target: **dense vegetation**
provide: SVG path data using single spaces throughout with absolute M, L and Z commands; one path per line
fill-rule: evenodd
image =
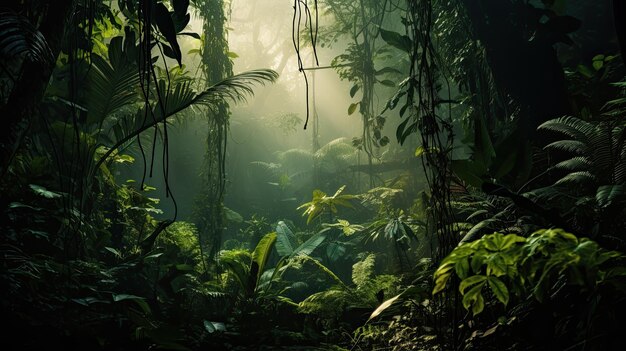
M 291 2 L 219 0 L 14 0 L 0 7 L 0 221 L 2 349 L 155 350 L 623 350 L 626 316 L 626 6 L 623 1 L 525 0 L 296 0 Z M 238 35 L 252 40 L 235 53 L 230 49 Z M 334 103 L 320 102 L 324 88 L 332 91 Z M 337 86 L 323 86 L 329 71 Z M 249 102 L 254 108 L 238 111 L 236 105 Z M 355 128 L 338 127 L 332 116 Z

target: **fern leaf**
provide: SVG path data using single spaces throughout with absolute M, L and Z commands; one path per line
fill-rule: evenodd
M 571 183 L 578 184 L 590 182 L 594 181 L 597 178 L 593 174 L 587 171 L 579 171 L 577 172 L 573 172 L 568 174 L 556 182 L 555 185 L 562 185 Z
M 558 163 L 552 168 L 556 169 L 560 169 L 577 171 L 588 170 L 592 166 L 592 162 L 591 162 L 585 157 L 575 157 Z
M 573 140 L 560 140 L 549 144 L 544 147 L 544 149 L 553 149 L 559 151 L 563 151 L 577 154 L 584 155 L 588 154 L 589 150 L 588 145 L 584 142 Z
M 626 187 L 622 184 L 618 185 L 607 185 L 601 186 L 597 189 L 596 196 L 596 200 L 599 206 L 603 207 L 607 206 L 617 199 L 622 198 L 626 195 Z
M 552 131 L 569 136 L 575 140 L 585 143 L 588 143 L 588 135 L 592 134 L 595 127 L 593 124 L 571 116 L 566 116 L 546 121 L 537 128 L 540 130 L 547 130 Z

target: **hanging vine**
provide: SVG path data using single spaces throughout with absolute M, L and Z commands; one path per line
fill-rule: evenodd
M 438 261 L 447 255 L 458 242 L 454 234 L 452 227 L 454 220 L 450 205 L 450 154 L 453 144 L 453 136 L 450 109 L 446 115 L 440 112 L 442 105 L 450 99 L 444 100 L 439 97 L 442 82 L 447 84 L 447 80 L 441 75 L 440 62 L 432 40 L 432 30 L 434 22 L 433 13 L 433 5 L 431 0 L 407 0 L 407 32 L 413 43 L 410 54 L 410 72 L 406 88 L 407 99 L 406 103 L 408 115 L 404 122 L 399 125 L 397 134 L 401 136 L 401 143 L 412 131 L 418 131 L 420 136 L 424 155 L 423 159 L 424 172 L 431 194 L 432 219 L 438 243 L 434 258 Z
M 309 5 L 309 0 L 294 0 L 293 8 L 292 29 L 292 42 L 297 56 L 298 70 L 303 76 L 305 83 L 306 109 L 306 118 L 304 128 L 305 130 L 308 125 L 310 117 L 310 108 L 309 99 L 310 97 L 308 77 L 303 62 L 301 54 L 301 48 L 303 40 L 301 36 L 302 29 L 308 29 L 309 38 L 311 43 L 316 66 L 320 66 L 317 55 L 317 44 L 319 23 L 318 4 L 318 0 L 313 0 L 313 13 Z
M 230 111 L 227 103 L 219 103 L 212 109 L 208 109 L 207 127 L 206 150 L 201 174 L 204 180 L 202 193 L 197 202 L 196 211 L 196 217 L 199 222 L 201 247 L 208 249 L 208 255 L 210 259 L 214 259 L 221 248 L 221 242 L 223 227 L 223 200 L 226 183 L 225 164 L 227 137 Z M 226 18 L 224 0 L 204 0 L 195 2 L 198 13 L 203 19 L 203 40 L 201 52 L 203 76 L 207 87 L 220 81 L 232 74 L 232 63 L 228 56 L 228 44 L 225 26 Z
M 410 59 L 410 70 L 406 85 L 406 103 L 402 109 L 408 113 L 406 119 L 399 125 L 397 133 L 400 142 L 404 141 L 411 133 L 418 132 L 421 139 L 422 165 L 430 192 L 430 211 L 429 216 L 430 226 L 436 237 L 437 246 L 432 255 L 435 262 L 440 262 L 459 243 L 452 226 L 455 220 L 451 207 L 451 190 L 450 156 L 453 146 L 453 137 L 449 84 L 447 78 L 442 73 L 442 65 L 433 42 L 432 32 L 434 23 L 432 0 L 407 0 L 406 32 L 412 43 L 409 53 Z M 451 348 L 456 350 L 458 309 L 458 297 L 453 295 L 436 302 L 441 306 L 436 323 L 442 334 L 447 330 L 452 330 L 451 341 Z M 439 95 L 443 85 L 447 87 L 448 99 L 442 99 Z

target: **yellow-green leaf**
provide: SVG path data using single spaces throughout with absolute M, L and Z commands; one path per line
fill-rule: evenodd
M 459 291 L 463 294 L 465 294 L 465 291 L 468 287 L 481 283 L 481 288 L 487 278 L 486 276 L 482 275 L 475 275 L 465 279 L 460 283 L 459 287 Z
M 492 291 L 498 300 L 506 306 L 509 300 L 509 293 L 508 289 L 504 283 L 499 279 L 490 275 L 487 280 L 487 281 Z
M 359 103 L 353 103 L 349 106 L 348 111 L 348 115 L 352 115 L 356 110 L 357 107 Z
M 483 294 L 478 294 L 475 301 L 472 306 L 472 312 L 474 316 L 475 316 L 483 311 L 484 307 L 484 299 L 482 295 Z

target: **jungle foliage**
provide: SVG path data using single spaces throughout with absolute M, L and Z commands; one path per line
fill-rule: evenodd
M 291 9 L 292 38 L 276 38 L 293 46 L 297 71 L 306 89 L 306 119 L 297 111 L 277 111 L 270 123 L 254 124 L 255 111 L 235 121 L 235 107 L 280 77 L 271 69 L 256 68 L 235 74 L 235 62 L 254 54 L 230 52 L 229 34 L 237 30 L 236 0 L 15 1 L 0 8 L 0 223 L 2 347 L 11 351 L 50 348 L 102 350 L 622 350 L 626 318 L 626 88 L 624 7 L 620 1 L 414 0 L 295 0 Z M 325 137 L 315 95 L 315 71 L 327 69 L 347 84 L 342 92 L 347 108 L 330 107 L 359 127 L 357 135 Z M 190 131 L 201 119 L 202 160 L 183 181 L 170 176 L 176 160 L 195 150 L 179 150 L 174 131 Z M 312 147 L 259 148 L 285 140 L 262 140 L 303 133 L 311 118 Z M 250 127 L 252 134 L 243 148 L 227 141 L 235 129 Z M 254 27 L 254 50 L 261 48 L 262 28 Z M 194 194 L 194 198 L 177 197 L 177 187 Z M 320 62 L 321 53 L 331 55 L 327 66 Z M 252 16 L 263 1 L 251 1 Z M 194 210 L 181 216 L 181 203 Z M 230 161 L 240 157 L 247 161 L 231 166 Z M 199 189 L 188 179 L 201 177 Z

